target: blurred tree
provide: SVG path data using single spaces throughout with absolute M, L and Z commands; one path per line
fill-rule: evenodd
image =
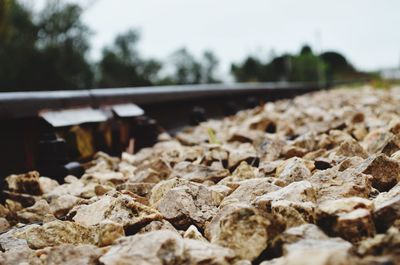
M 86 26 L 81 21 L 82 10 L 77 5 L 64 3 L 60 1 L 48 1 L 45 9 L 34 19 L 34 14 L 16 0 L 2 0 L 0 7 L 1 16 L 0 21 L 0 87 L 1 91 L 18 90 L 44 90 L 88 88 L 92 86 L 93 76 L 90 64 L 86 60 L 85 55 L 89 48 L 88 43 L 89 32 Z
M 310 82 L 325 82 L 326 80 L 325 76 L 326 66 L 319 56 L 313 54 L 311 49 L 307 44 L 301 48 L 299 55 L 292 57 L 291 81 Z
M 40 89 L 76 89 L 89 88 L 93 86 L 93 73 L 91 66 L 87 60 L 86 55 L 89 49 L 89 38 L 91 34 L 89 28 L 82 22 L 81 17 L 83 11 L 78 5 L 66 3 L 56 0 L 52 0 L 47 3 L 46 8 L 42 11 L 39 17 L 38 28 L 39 26 L 37 45 L 41 55 L 37 63 L 40 69 L 39 78 L 41 76 Z
M 199 61 L 185 48 L 181 48 L 174 52 L 170 57 L 171 66 L 172 72 L 161 80 L 159 84 L 167 85 L 180 84 L 190 84 L 213 83 L 218 83 L 221 81 L 215 76 L 216 74 L 219 63 L 218 59 L 212 51 L 205 51 Z
M 117 36 L 113 45 L 104 49 L 102 58 L 99 63 L 99 80 L 98 85 L 101 87 L 115 87 L 138 86 L 147 86 L 156 83 L 158 79 L 158 74 L 161 68 L 161 63 L 155 60 L 147 60 L 141 59 L 137 50 L 137 43 L 139 39 L 139 35 L 137 31 L 130 30 L 124 34 Z
M 83 9 L 78 5 L 65 0 L 48 0 L 45 9 L 35 14 L 22 0 L 0 0 L 0 91 L 33 90 L 78 89 L 90 88 L 94 86 L 107 87 L 144 86 L 159 84 L 186 84 L 215 83 L 220 82 L 216 74 L 219 62 L 215 54 L 210 51 L 205 51 L 200 58 L 196 58 L 185 49 L 178 49 L 169 59 L 169 64 L 165 68 L 159 61 L 152 59 L 144 59 L 139 53 L 137 47 L 139 36 L 137 31 L 129 31 L 116 37 L 113 44 L 103 49 L 102 57 L 98 63 L 94 64 L 87 59 L 91 34 L 89 29 L 82 20 Z M 269 58 L 265 61 L 255 56 L 249 56 L 240 63 L 232 64 L 231 71 L 237 82 L 298 81 L 318 81 L 322 82 L 326 80 L 364 78 L 368 77 L 368 73 L 360 73 L 340 53 L 329 51 L 320 55 L 314 54 L 310 46 L 304 45 L 297 55 L 285 54 L 277 56 L 272 51 Z M 169 73 L 164 77 L 161 73 Z
M 27 88 L 29 85 L 31 80 L 36 75 L 32 71 L 32 62 L 37 58 L 38 54 L 35 48 L 35 44 L 38 28 L 32 21 L 32 14 L 23 6 L 14 0 L 2 0 L 0 3 L 0 90 L 4 91 Z
M 263 64 L 257 59 L 250 56 L 243 62 L 244 63 L 238 65 L 236 64 L 232 64 L 231 69 L 231 71 L 235 78 L 237 82 L 255 82 L 260 81 L 262 80 Z
M 321 58 L 327 66 L 327 77 L 328 81 L 352 78 L 352 76 L 357 75 L 356 71 L 352 65 L 348 62 L 344 56 L 336 52 L 332 51 L 328 51 L 321 54 Z
M 201 83 L 202 79 L 202 68 L 200 63 L 196 61 L 196 60 L 185 48 L 181 48 L 173 53 L 171 57 L 171 60 L 173 64 L 174 71 L 173 75 L 166 79 L 170 80 L 175 84 L 196 84 Z
M 258 59 L 251 56 L 245 59 L 242 64 L 232 64 L 231 71 L 237 82 L 245 82 L 294 81 L 325 81 L 325 76 L 326 66 L 323 60 L 318 56 L 314 54 L 310 46 L 306 45 L 301 48 L 301 49 L 298 55 L 294 55 L 286 54 L 273 58 L 268 62 L 264 63 Z
M 203 71 L 203 78 L 202 82 L 205 83 L 219 83 L 220 81 L 215 76 L 219 63 L 218 59 L 215 54 L 211 51 L 205 51 L 203 55 L 203 65 L 202 63 Z

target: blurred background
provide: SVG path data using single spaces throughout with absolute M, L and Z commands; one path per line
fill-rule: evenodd
M 378 78 L 400 79 L 400 32 L 395 29 L 400 23 L 400 2 L 395 0 L 379 1 L 375 0 L 331 1 L 306 0 L 302 1 L 285 0 L 281 1 L 254 0 L 250 1 L 174 0 L 163 1 L 157 0 L 140 1 L 136 0 L 83 0 L 79 1 L 43 0 L 0 0 L 0 91 L 24 91 L 78 89 L 231 82 L 306 81 L 325 82 L 331 80 Z

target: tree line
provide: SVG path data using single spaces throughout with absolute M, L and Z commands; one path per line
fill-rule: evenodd
M 219 63 L 217 56 L 211 51 L 205 51 L 201 57 L 197 58 L 184 48 L 179 49 L 171 54 L 168 60 L 169 65 L 157 59 L 143 57 L 139 52 L 137 46 L 141 36 L 137 30 L 131 30 L 117 35 L 113 43 L 102 50 L 101 58 L 95 63 L 88 58 L 89 44 L 92 33 L 90 29 L 82 20 L 83 9 L 79 5 L 60 1 L 49 1 L 43 10 L 36 12 L 17 0 L 0 0 L 0 91 L 19 91 L 102 88 L 136 86 L 215 83 L 222 82 L 215 73 Z M 234 79 L 239 82 L 294 81 L 319 81 L 324 82 L 336 79 L 360 78 L 367 75 L 356 70 L 343 55 L 332 51 L 316 55 L 309 46 L 303 46 L 298 54 L 284 54 L 264 60 L 250 55 L 241 62 L 232 64 L 231 73 Z

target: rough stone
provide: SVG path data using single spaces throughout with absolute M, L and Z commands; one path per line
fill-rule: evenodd
M 51 210 L 49 204 L 44 200 L 39 200 L 32 206 L 21 210 L 16 213 L 16 216 L 19 221 L 23 223 L 47 222 L 55 219 L 54 215 L 51 212 Z
M 332 236 L 339 236 L 351 242 L 357 242 L 365 238 L 373 236 L 375 233 L 375 228 L 372 213 L 374 207 L 372 201 L 363 198 L 353 197 L 354 198 L 349 198 L 327 201 L 320 204 L 317 213 L 318 225 L 323 228 L 325 232 Z
M 230 204 L 235 203 L 245 203 L 249 204 L 258 196 L 274 191 L 278 190 L 280 187 L 270 183 L 269 179 L 263 178 L 255 178 L 238 182 L 239 187 L 234 190 L 229 196 L 225 197 L 221 203 L 220 207 Z
M 154 265 L 173 264 L 183 264 L 184 247 L 184 243 L 182 239 L 178 234 L 168 230 L 161 230 L 159 231 L 155 231 L 123 238 L 118 241 L 115 245 L 110 248 L 108 252 L 99 259 L 102 264 L 107 265 L 132 264 Z
M 400 220 L 400 184 L 395 185 L 390 191 L 381 193 L 374 199 L 375 209 L 373 214 L 377 230 L 380 232 L 384 232 L 397 221 Z
M 61 217 L 66 216 L 69 211 L 76 205 L 85 202 L 85 200 L 70 194 L 64 194 L 51 200 L 50 205 L 50 209 L 54 216 L 58 218 L 63 218 Z
M 115 197 L 107 195 L 102 197 L 98 200 L 88 205 L 81 205 L 75 206 L 69 214 L 74 215 L 73 220 L 81 225 L 88 226 L 96 225 L 105 220 L 109 220 L 121 224 L 126 228 L 140 225 L 144 225 L 152 221 L 162 219 L 162 215 L 156 210 L 140 203 L 136 201 L 131 197 L 127 195 L 117 193 Z
M 184 161 L 175 165 L 172 172 L 170 176 L 171 178 L 176 177 L 186 179 L 190 181 L 199 182 L 201 183 L 205 181 L 210 180 L 216 183 L 217 182 L 230 174 L 228 170 L 223 168 L 217 169 L 219 168 L 214 168 L 202 165 L 198 165 L 185 161 Z
M 20 193 L 24 193 L 32 195 L 39 195 L 43 194 L 39 179 L 40 175 L 37 171 L 32 171 L 25 174 L 15 175 L 11 175 L 5 178 L 7 185 L 8 189 L 13 192 Z
M 184 232 L 183 237 L 184 238 L 188 239 L 192 239 L 208 242 L 204 237 L 194 225 L 192 225 Z
M 39 249 L 51 246 L 56 246 L 66 244 L 89 244 L 103 246 L 111 244 L 118 238 L 124 235 L 124 231 L 121 225 L 111 222 L 103 222 L 97 226 L 87 227 L 81 225 L 73 222 L 63 221 L 58 220 L 43 224 L 42 226 L 36 225 L 29 226 L 24 230 L 15 232 L 15 237 L 26 240 L 26 241 L 30 248 L 35 249 Z
M 66 265 L 75 265 L 79 264 L 86 265 L 98 265 L 98 259 L 104 254 L 104 250 L 92 245 L 77 245 L 63 244 L 65 245 L 54 247 L 46 248 L 35 253 L 37 257 L 46 265 L 57 265 L 61 264 Z
M 293 158 L 286 160 L 281 166 L 277 168 L 276 175 L 287 184 L 297 181 L 305 180 L 306 179 L 310 176 L 311 176 L 311 172 L 309 168 L 306 164 L 302 159 L 297 157 L 293 157 Z
M 272 223 L 261 214 L 256 208 L 250 206 L 239 204 L 235 205 L 229 205 L 221 209 L 206 227 L 205 234 L 211 243 L 232 249 L 240 258 L 245 259 L 252 260 L 259 256 L 263 250 L 268 246 L 268 228 Z
M 217 208 L 221 202 L 222 198 L 219 194 L 208 189 L 205 185 L 194 183 L 188 183 L 187 185 L 175 187 L 167 191 L 163 197 L 153 206 L 169 221 L 176 227 L 184 229 L 193 224 L 201 228 L 203 228 L 206 222 L 211 220 L 211 218 L 217 213 Z
M 345 170 L 341 172 L 336 169 L 338 168 L 332 168 L 317 172 L 311 176 L 308 180 L 312 183 L 317 192 L 317 199 L 320 203 L 325 200 L 338 199 L 345 197 L 351 197 L 356 196 L 364 198 L 368 198 L 371 193 L 372 189 L 371 182 L 371 176 L 358 172 L 351 168 Z
M 285 187 L 258 197 L 254 200 L 253 204 L 263 211 L 269 212 L 274 214 L 283 216 L 286 221 L 286 225 L 289 227 L 300 225 L 304 223 L 315 222 L 315 211 L 316 193 L 312 185 L 307 181 L 300 181 L 298 182 L 294 182 Z
M 364 163 L 359 166 L 358 171 L 372 176 L 372 186 L 380 191 L 387 191 L 394 186 L 400 181 L 400 163 L 395 160 L 390 158 L 383 154 L 378 154 L 380 155 L 373 156 L 367 159 Z

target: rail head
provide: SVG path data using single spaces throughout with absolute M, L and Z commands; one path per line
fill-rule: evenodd
M 193 100 L 201 98 L 243 94 L 262 93 L 281 92 L 314 91 L 322 87 L 316 83 L 300 83 L 276 82 L 274 83 L 249 83 L 215 84 L 190 85 L 168 86 L 138 87 L 78 90 L 52 91 L 24 92 L 12 92 L 0 93 L 0 118 L 11 118 L 31 117 L 37 115 L 42 109 L 62 109 L 78 107 L 97 107 L 101 105 L 126 103 L 145 104 L 157 104 L 165 102 L 189 100 Z

